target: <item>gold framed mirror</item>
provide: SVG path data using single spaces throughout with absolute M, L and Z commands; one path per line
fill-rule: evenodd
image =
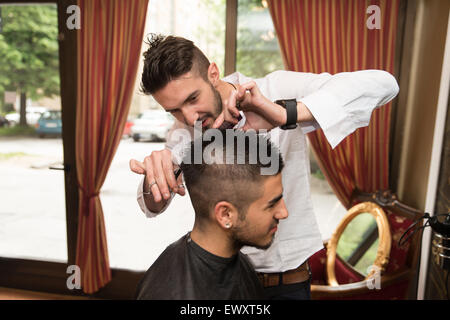
M 388 220 L 386 215 L 380 206 L 372 202 L 363 202 L 351 208 L 343 218 L 328 242 L 327 247 L 327 262 L 326 260 L 328 284 L 331 286 L 338 286 L 339 284 L 336 278 L 335 268 L 337 245 L 342 234 L 350 222 L 356 217 L 361 214 L 368 213 L 374 217 L 377 225 L 379 238 L 377 253 L 373 265 L 375 266 L 367 276 L 366 279 L 371 277 L 377 270 L 383 272 L 389 260 L 392 239 Z

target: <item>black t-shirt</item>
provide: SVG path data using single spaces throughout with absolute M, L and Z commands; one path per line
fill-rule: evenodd
M 193 241 L 188 233 L 177 241 L 168 246 L 148 270 L 138 285 L 136 296 L 138 300 L 154 299 L 159 300 L 171 299 L 186 300 L 220 300 L 263 299 L 263 289 L 251 264 L 247 257 L 240 252 L 232 257 L 225 258 L 214 255 L 203 249 Z

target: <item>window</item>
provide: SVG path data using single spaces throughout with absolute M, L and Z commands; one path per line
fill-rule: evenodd
M 236 56 L 236 69 L 245 75 L 254 78 L 263 77 L 269 73 L 278 70 L 283 70 L 284 67 L 276 34 L 266 1 L 254 0 L 239 0 L 238 5 L 237 51 Z M 336 226 L 344 215 L 346 211 L 334 194 L 320 169 L 311 149 L 310 152 L 311 178 L 311 194 L 316 216 L 322 236 L 324 240 L 329 239 Z
M 48 112 L 43 113 L 40 119 L 47 120 L 61 120 L 61 112 L 59 111 L 46 111 Z
M 263 77 L 272 71 L 284 69 L 283 63 L 274 28 L 270 14 L 265 1 L 246 0 L 238 1 L 238 7 L 236 69 L 244 75 L 254 78 L 258 78 Z
M 138 270 L 146 270 L 166 247 L 192 229 L 194 218 L 193 209 L 188 195 L 182 197 L 177 195 L 165 213 L 155 218 L 147 219 L 136 202 L 136 192 L 138 185 L 143 177 L 131 173 L 128 166 L 129 160 L 133 158 L 141 161 L 153 151 L 163 149 L 164 143 L 152 138 L 142 125 L 142 121 L 149 109 L 162 109 L 150 96 L 145 96 L 139 93 L 141 65 L 138 72 L 135 89 L 135 96 L 130 111 L 130 116 L 136 124 L 135 130 L 139 134 L 122 140 L 101 191 L 101 197 L 104 213 L 111 267 Z M 225 38 L 225 0 L 170 1 L 156 0 L 149 3 L 146 33 L 157 33 L 178 35 L 193 40 L 208 57 L 219 65 L 219 69 L 223 70 Z M 237 21 L 237 36 L 236 69 L 247 76 L 256 78 L 284 68 L 275 32 L 268 9 L 264 2 L 247 0 L 238 2 Z M 323 237 L 327 240 L 345 212 L 320 171 L 311 154 L 312 179 L 311 183 L 313 203 Z M 145 43 L 142 50 L 146 50 Z
M 347 211 L 337 198 L 321 170 L 310 146 L 309 146 L 309 150 L 311 174 L 310 183 L 311 196 L 316 217 L 320 232 L 324 241 L 328 240 Z M 309 139 L 307 144 L 309 145 Z
M 28 96 L 27 121 L 33 126 L 23 129 L 24 134 L 29 134 L 33 137 L 32 141 L 27 137 L 18 142 L 10 138 L 2 138 L 11 131 L 22 130 L 18 127 L 0 128 L 0 256 L 64 262 L 68 262 L 67 251 L 73 255 L 76 244 L 76 232 L 73 218 L 66 221 L 66 211 L 76 207 L 72 205 L 65 209 L 63 171 L 47 170 L 62 164 L 63 160 L 62 140 L 57 135 L 39 140 L 36 136 L 36 123 L 43 112 L 55 121 L 60 117 L 59 81 L 51 90 L 39 90 Z M 142 177 L 131 173 L 128 167 L 129 158 L 141 160 L 155 150 L 162 150 L 163 142 L 133 142 L 129 133 L 123 137 L 100 193 L 105 219 L 111 268 L 146 270 L 167 246 L 191 229 L 194 220 L 193 209 L 188 196 L 182 197 L 177 196 L 166 213 L 154 219 L 145 218 L 136 201 L 136 189 Z M 230 0 L 153 0 L 149 2 L 147 23 L 145 34 L 154 33 L 173 34 L 191 39 L 212 61 L 216 62 L 223 77 L 224 73 L 225 33 L 225 19 L 226 5 Z M 265 1 L 238 1 L 236 69 L 250 77 L 260 77 L 274 70 L 284 69 L 274 29 Z M 21 11 L 25 11 L 29 8 L 38 8 L 39 12 L 49 11 L 52 18 L 40 23 L 35 23 L 32 14 L 29 22 L 50 31 L 53 35 L 45 43 L 56 54 L 50 63 L 46 63 L 42 73 L 49 71 L 56 72 L 57 76 L 47 76 L 41 84 L 59 79 L 56 4 L 47 5 L 20 5 Z M 20 95 L 3 76 L 11 65 L 0 54 L 0 114 L 19 121 L 18 106 Z M 130 125 L 145 110 L 161 108 L 155 101 L 139 92 L 140 72 L 138 72 L 129 118 Z M 330 209 L 337 208 L 338 203 L 328 186 L 324 193 L 315 193 L 313 188 L 313 199 L 320 224 L 322 210 L 326 215 L 322 221 L 323 225 L 329 226 Z M 8 33 L 8 12 L 12 5 L 1 5 L 2 29 L 0 33 L 0 51 L 5 48 L 5 37 Z M 60 69 L 71 78 L 76 72 L 63 63 Z M 64 44 L 66 52 L 62 58 L 68 60 L 70 43 L 76 43 L 73 38 Z M 32 45 L 41 32 L 39 30 L 29 41 Z M 27 52 L 33 53 L 39 46 L 27 47 Z M 23 36 L 31 35 L 27 30 L 18 32 Z M 324 178 L 316 169 L 312 174 Z M 71 96 L 65 93 L 66 104 Z M 141 56 L 139 70 L 143 70 Z M 327 181 L 317 179 L 321 185 Z M 56 126 L 49 120 L 50 127 Z M 11 91 L 16 99 L 11 99 Z M 66 225 L 69 234 L 67 241 Z M 72 180 L 73 189 L 77 188 Z M 65 34 L 67 40 L 71 35 Z
M 0 33 L 0 97 L 8 91 L 13 98 L 7 101 L 0 99 L 0 114 L 9 120 L 9 126 L 0 128 L 0 257 L 67 262 L 66 215 L 63 172 L 48 169 L 63 163 L 63 146 L 61 138 L 61 125 L 50 121 L 42 124 L 40 119 L 45 120 L 60 119 L 58 40 L 57 8 L 55 4 L 43 5 L 1 5 L 2 29 Z M 20 110 L 22 104 L 26 109 L 26 125 L 20 125 Z
M 139 270 L 146 270 L 167 246 L 178 239 L 188 231 L 192 229 L 194 218 L 192 206 L 188 194 L 183 197 L 176 196 L 170 206 L 164 214 L 152 219 L 146 218 L 139 207 L 136 200 L 136 191 L 142 176 L 135 175 L 129 169 L 128 163 L 131 158 L 141 161 L 154 150 L 160 150 L 164 148 L 164 144 L 157 139 L 151 139 L 140 140 L 144 133 L 140 133 L 132 139 L 126 138 L 121 141 L 101 192 L 101 199 L 104 213 L 110 262 L 111 267 L 116 268 Z M 216 62 L 222 75 L 224 71 L 225 31 L 225 0 L 193 0 L 189 1 L 177 0 L 153 0 L 149 2 L 145 34 L 156 33 L 181 36 L 190 39 L 204 52 L 211 62 Z M 152 97 L 141 94 L 139 90 L 140 77 L 143 67 L 141 58 L 141 64 L 138 69 L 134 95 L 130 109 L 129 117 L 132 122 L 137 120 L 140 113 L 144 119 L 147 109 L 162 109 Z M 147 46 L 143 44 L 142 51 L 146 50 Z M 173 121 L 173 116 L 168 119 Z

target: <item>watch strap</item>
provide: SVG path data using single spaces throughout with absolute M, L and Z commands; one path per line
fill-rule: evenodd
M 297 121 L 298 117 L 297 112 L 297 103 L 296 99 L 288 99 L 284 100 L 278 100 L 274 102 L 280 105 L 286 109 L 287 117 L 286 124 L 280 126 L 281 129 L 286 130 L 295 129 L 297 126 Z

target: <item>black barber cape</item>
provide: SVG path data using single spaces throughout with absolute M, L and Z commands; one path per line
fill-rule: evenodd
M 225 258 L 214 255 L 203 249 L 193 241 L 188 233 L 179 240 L 168 246 L 148 270 L 138 285 L 136 296 L 138 300 L 154 299 L 159 300 L 173 299 L 178 300 L 220 300 L 229 299 L 233 300 L 248 299 L 263 299 L 263 289 L 251 264 L 246 256 L 240 252 L 232 257 Z

